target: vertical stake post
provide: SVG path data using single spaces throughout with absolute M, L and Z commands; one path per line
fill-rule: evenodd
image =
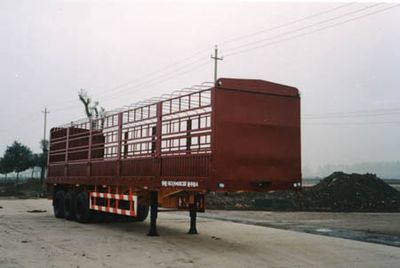
M 197 208 L 197 193 L 195 193 L 194 196 L 194 200 L 193 204 L 189 204 L 190 223 L 190 228 L 188 234 L 198 234 L 196 226 Z

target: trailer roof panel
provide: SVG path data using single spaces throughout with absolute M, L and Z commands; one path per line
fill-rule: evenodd
M 285 85 L 275 83 L 263 80 L 247 79 L 220 78 L 217 82 L 217 88 L 229 89 L 232 90 L 247 91 L 261 93 L 277 95 L 284 96 L 290 96 L 295 97 L 299 96 L 299 92 L 297 88 Z

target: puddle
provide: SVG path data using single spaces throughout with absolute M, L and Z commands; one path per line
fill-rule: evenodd
M 261 226 L 279 229 L 288 230 L 319 235 L 326 236 L 334 237 L 365 242 L 380 244 L 391 246 L 400 247 L 400 235 L 391 235 L 369 232 L 371 231 L 359 231 L 346 229 L 336 228 L 316 228 L 316 226 L 299 224 L 283 225 L 260 221 L 248 219 L 232 218 L 223 217 L 211 215 L 199 215 L 198 218 L 204 218 L 220 220 L 251 225 Z
M 332 230 L 327 228 L 319 228 L 315 230 L 316 232 L 327 233 L 332 232 Z
M 351 230 L 338 228 L 331 228 L 333 229 L 325 228 L 319 228 L 315 229 L 315 227 L 310 226 L 306 226 L 299 226 L 292 228 L 288 228 L 291 230 L 320 235 L 340 238 L 359 241 L 387 245 L 391 246 L 400 247 L 400 236 L 396 235 L 390 235 L 370 232 L 362 231 Z

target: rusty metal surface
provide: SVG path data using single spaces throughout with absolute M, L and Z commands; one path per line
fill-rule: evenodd
M 284 189 L 293 188 L 293 183 L 301 181 L 300 156 L 300 100 L 297 89 L 260 80 L 219 79 L 216 87 L 202 86 L 171 94 L 168 98 L 156 99 L 134 105 L 125 109 L 109 113 L 104 117 L 91 120 L 83 120 L 60 127 L 51 129 L 48 179 L 48 183 L 102 185 L 127 185 L 139 188 L 152 189 L 180 189 L 202 191 L 206 190 L 233 191 L 266 191 L 280 188 Z

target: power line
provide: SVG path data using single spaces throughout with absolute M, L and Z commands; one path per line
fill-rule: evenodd
M 315 17 L 315 16 L 327 13 L 337 9 L 345 7 L 350 5 L 351 4 L 347 4 L 340 6 L 333 9 L 327 10 L 323 12 L 309 16 L 308 18 Z M 365 9 L 374 7 L 375 6 L 379 5 L 380 4 L 375 4 L 371 6 L 366 7 L 368 8 L 363 8 L 359 10 L 356 11 L 359 12 Z M 276 28 L 283 27 L 294 23 L 294 21 L 289 23 L 288 23 L 280 25 L 281 26 L 274 27 Z M 307 18 L 302 18 L 304 19 L 295 20 L 298 21 L 304 20 Z M 133 87 L 128 87 L 130 88 L 125 88 L 124 90 L 130 89 Z M 140 84 L 144 84 L 148 81 L 145 81 Z M 113 92 L 109 92 L 109 94 L 115 94 Z M 188 65 L 190 64 L 188 64 L 186 65 L 182 67 L 184 67 Z M 216 63 L 214 66 L 215 69 L 216 65 Z M 166 74 L 162 75 L 160 76 L 166 76 L 164 75 Z M 286 35 L 286 33 L 282 34 L 285 35 Z M 215 71 L 214 69 L 214 73 L 215 75 Z M 214 79 L 215 80 L 216 80 L 215 76 Z M 348 15 L 347 12 L 346 15 Z M 198 60 L 201 61 L 201 60 L 202 59 Z M 277 37 L 272 37 L 275 38 Z M 354 13 L 353 11 L 352 13 Z M 309 25 L 308 27 L 310 27 Z M 296 31 L 298 31 L 297 29 Z
M 232 53 L 227 56 L 231 56 L 243 53 L 252 50 L 265 47 L 268 46 L 277 44 L 294 39 L 305 36 L 311 34 L 337 26 L 353 21 L 366 17 L 373 15 L 398 7 L 400 4 L 396 4 L 396 5 L 386 8 L 375 11 L 359 16 L 350 19 L 337 23 L 320 28 L 312 31 L 297 35 L 287 38 L 282 39 L 262 45 Z
M 207 65 L 209 65 L 208 59 L 204 59 L 208 61 L 207 62 L 200 64 L 194 66 L 194 67 L 187 69 L 186 69 L 182 72 L 171 74 L 169 76 L 165 77 L 160 81 L 154 80 L 156 81 L 150 82 L 145 84 L 140 87 L 135 88 L 135 93 L 143 91 L 144 89 L 148 89 L 156 85 L 162 84 L 163 83 L 173 78 L 175 78 L 181 76 L 185 74 L 199 69 Z M 126 95 L 128 94 L 124 93 L 122 94 L 113 94 L 113 99 L 116 98 L 118 98 Z M 56 111 L 61 111 L 69 109 L 67 108 L 61 108 Z
M 372 125 L 396 125 L 400 126 L 400 121 L 373 121 L 371 122 L 327 122 L 309 123 L 302 123 L 303 125 L 318 126 L 331 126 L 340 125 L 353 126 Z
M 370 9 L 383 4 L 384 3 L 378 3 L 363 8 L 351 11 L 335 17 L 317 22 L 294 30 L 289 31 L 276 35 L 272 37 L 262 39 L 238 46 L 227 51 L 234 51 L 225 55 L 228 56 L 226 57 L 239 54 L 244 52 L 250 50 L 266 46 L 270 44 L 270 43 L 264 44 L 265 45 L 257 46 L 252 48 L 241 50 L 235 52 L 235 50 L 246 47 L 251 46 L 253 46 L 263 42 L 272 40 L 289 35 L 290 34 L 303 31 L 303 30 L 317 26 L 331 21 L 337 20 L 344 17 Z M 302 35 L 296 35 L 293 37 L 298 36 L 302 36 L 305 34 L 300 34 Z M 271 43 L 274 43 L 280 41 L 279 39 L 276 41 Z M 288 38 L 284 39 L 281 39 L 286 41 L 287 39 Z M 342 24 L 344 23 L 339 23 Z
M 134 79 L 122 84 L 110 89 L 108 89 L 102 92 L 106 92 L 118 89 L 124 87 L 133 83 L 141 79 L 142 78 L 144 78 L 154 74 L 161 73 L 175 66 L 179 65 L 184 62 L 185 62 L 190 59 L 194 58 L 198 55 L 210 49 L 210 47 L 206 48 L 208 49 L 202 49 L 195 53 L 190 56 L 184 58 L 178 61 L 168 65 L 160 69 L 146 74 L 135 79 Z M 198 60 L 197 60 L 194 62 L 192 63 L 198 62 Z
M 347 7 L 354 4 L 354 3 L 349 3 L 342 5 L 323 11 L 298 19 L 264 30 L 253 33 L 248 35 L 242 36 L 222 42 L 223 43 L 230 43 L 236 40 L 238 40 L 253 36 L 260 34 L 277 29 L 289 26 L 299 22 L 328 13 Z M 114 90 L 120 89 L 125 90 L 133 88 L 134 86 L 130 87 L 126 89 L 123 89 L 125 86 L 130 85 L 134 82 L 139 81 L 143 77 L 147 77 L 153 74 L 159 73 L 169 69 L 179 64 L 195 57 L 210 48 L 208 48 L 201 50 L 192 55 L 167 66 L 157 71 L 152 72 L 148 74 L 127 82 L 107 90 L 101 91 L 107 93 L 100 96 L 102 97 L 107 96 L 115 93 Z M 149 81 L 154 80 L 154 78 L 139 83 L 139 85 L 134 85 L 139 86 L 145 84 Z M 161 76 L 171 75 L 168 73 Z M 190 64 L 198 62 L 198 60 Z M 183 66 L 177 70 L 181 70 Z
M 176 73 L 176 71 L 179 71 L 187 68 L 192 66 L 196 63 L 204 62 L 208 59 L 202 58 L 199 59 L 195 61 L 184 65 L 179 68 L 175 69 L 174 72 L 167 73 L 159 75 L 154 78 L 146 80 L 143 81 L 132 86 L 122 89 L 113 92 L 109 92 L 105 94 L 99 96 L 99 99 L 108 95 L 112 95 L 115 96 L 115 93 L 128 90 L 128 89 L 132 89 L 132 88 L 144 85 L 148 85 L 149 83 L 150 82 L 164 78 L 165 76 L 168 77 L 172 74 Z
M 307 26 L 299 29 L 297 29 L 294 31 L 290 31 L 283 34 L 278 35 L 283 36 L 291 33 L 303 30 L 307 28 L 322 24 L 323 23 L 341 18 L 349 15 L 363 11 L 367 9 L 375 7 L 382 4 L 383 3 L 379 3 L 370 6 L 355 10 L 355 11 L 348 12 L 339 16 L 310 25 Z M 314 17 L 318 15 L 324 14 L 337 9 L 345 7 L 350 5 L 351 4 L 346 4 L 330 10 L 323 12 L 318 13 L 308 17 Z M 293 22 L 291 23 L 286 23 L 285 25 L 281 25 L 282 27 L 289 24 L 292 24 Z M 227 55 L 230 56 L 238 53 L 231 53 Z M 185 67 L 191 64 L 187 64 L 187 65 L 181 67 L 180 69 L 184 68 Z M 133 88 L 134 87 L 130 87 L 125 89 L 123 90 L 125 90 Z M 145 82 L 143 82 L 139 84 L 144 84 L 148 81 L 143 81 Z M 165 75 L 160 75 L 162 76 L 160 77 L 165 76 L 170 74 L 163 74 Z M 296 20 L 299 21 L 305 19 L 304 17 L 303 19 Z M 113 95 L 113 92 L 108 93 Z M 379 10 L 380 13 L 383 10 Z M 200 58 L 198 61 L 202 61 Z M 260 41 L 264 41 L 266 40 L 262 40 Z M 272 38 L 276 38 L 276 35 L 275 37 Z M 235 48 L 236 49 L 239 47 Z
M 326 115 L 304 116 L 302 117 L 303 119 L 308 120 L 329 119 L 342 118 L 348 118 L 367 117 L 372 117 L 389 116 L 393 116 L 400 115 L 400 111 L 395 111 L 391 112 L 387 112 L 371 113 L 348 114 L 343 113 L 345 114 L 330 115 Z
M 390 108 L 388 109 L 380 109 L 366 110 L 356 111 L 340 112 L 320 114 L 309 114 L 306 116 L 302 116 L 302 125 L 321 126 L 349 125 L 353 126 L 364 125 L 394 125 L 398 124 L 400 127 L 400 121 L 348 121 L 348 119 L 360 118 L 367 117 L 378 117 L 383 116 L 383 117 L 400 115 L 400 108 Z M 336 119 L 343 119 L 346 121 L 335 122 L 330 121 Z M 313 121 L 315 120 L 323 120 L 321 121 Z
M 210 64 L 207 62 L 202 64 L 201 64 L 189 69 L 188 69 L 183 72 L 179 72 L 181 73 L 174 74 L 166 78 L 165 78 L 161 81 L 155 81 L 154 83 L 150 83 L 141 87 L 137 88 L 136 88 L 135 92 L 140 92 L 144 90 L 142 89 L 147 89 L 152 87 L 156 85 L 159 85 L 173 78 L 184 75 L 185 74 L 202 68 L 203 67 Z M 114 97 L 122 97 L 120 96 L 122 95 L 118 95 Z M 125 95 L 127 94 L 123 94 L 122 96 Z
M 317 32 L 330 28 L 350 22 L 356 20 L 375 14 L 386 11 L 388 10 L 399 6 L 399 4 L 392 6 L 374 11 L 360 16 L 354 17 L 350 19 L 337 23 L 320 28 L 315 30 L 297 35 L 287 38 L 282 39 L 255 47 L 243 50 L 228 54 L 228 56 L 231 56 L 246 52 L 252 50 L 259 48 L 264 47 L 271 45 L 278 44 L 285 41 L 291 40 L 297 38 Z M 374 5 L 354 11 L 351 12 L 351 14 L 365 10 L 365 9 L 374 7 L 381 4 L 374 4 Z M 318 22 L 318 24 L 321 24 L 334 19 L 334 17 L 330 19 L 325 21 Z M 349 11 L 346 15 L 337 16 L 335 19 L 349 15 Z M 161 76 L 169 76 L 172 74 L 165 74 Z M 313 24 L 314 25 L 310 26 L 312 25 L 306 26 L 307 27 L 317 26 Z M 165 80 L 168 80 L 174 77 L 175 76 L 173 76 Z M 148 81 L 144 81 L 144 82 L 140 84 L 144 84 Z M 299 31 L 300 29 L 298 29 L 294 31 Z M 260 40 L 258 42 L 262 41 L 264 40 Z M 128 89 L 132 88 L 131 86 L 130 88 L 126 88 Z M 304 27 L 303 28 L 301 28 L 302 31 Z M 155 83 L 151 83 L 149 84 L 153 84 Z M 288 34 L 290 33 L 285 33 Z M 200 61 L 202 60 L 197 60 Z M 201 64 L 204 65 L 206 64 Z
M 306 117 L 302 119 L 309 120 L 328 119 L 345 118 L 349 118 L 368 117 L 372 117 L 389 116 L 400 115 L 400 113 L 382 113 L 378 114 L 366 114 L 350 115 L 346 115 L 330 116 L 326 117 L 328 116 L 323 117 L 319 116 L 311 117 Z
M 125 89 L 130 89 L 135 88 L 135 92 L 141 92 L 143 88 L 144 89 L 147 89 L 152 87 L 152 86 L 160 84 L 171 79 L 193 71 L 198 69 L 204 66 L 209 64 L 208 59 L 202 59 L 199 64 L 195 65 L 190 68 L 181 68 L 178 70 L 183 70 L 183 72 L 174 73 L 166 74 L 161 77 L 152 80 L 146 81 L 140 84 L 139 83 L 137 87 L 131 87 Z M 113 98 L 117 98 L 123 96 L 125 96 L 131 92 L 120 92 L 120 94 L 112 94 Z M 206 61 L 208 62 L 203 62 Z
M 203 58 L 201 58 L 176 68 L 173 68 L 173 70 L 163 74 L 166 70 L 170 69 L 175 66 L 178 66 L 187 61 L 206 51 L 205 49 L 199 51 L 188 57 L 182 59 L 176 62 L 166 66 L 156 71 L 151 72 L 145 75 L 139 76 L 139 77 L 114 87 L 100 91 L 101 94 L 97 97 L 100 98 L 112 95 L 116 92 L 124 91 L 132 88 L 138 86 L 145 84 L 160 77 L 167 76 L 186 67 L 191 65 L 205 60 L 206 53 Z M 154 74 L 159 74 L 154 77 L 144 80 L 140 79 L 150 76 Z M 64 107 L 60 109 L 64 111 Z M 208 51 L 211 48 L 207 48 Z M 127 89 L 126 86 L 130 86 Z
M 350 2 L 352 3 L 347 3 L 343 5 L 337 6 L 331 9 L 330 9 L 315 13 L 311 15 L 285 23 L 269 28 L 262 30 L 249 34 L 244 35 L 230 39 L 227 40 L 220 43 L 221 44 L 226 44 L 234 42 L 240 40 L 269 32 L 275 30 L 286 27 L 297 23 L 303 21 L 325 14 L 344 8 L 354 4 L 357 2 Z
M 389 112 L 396 112 L 400 111 L 400 108 L 389 108 L 387 109 L 381 109 L 363 110 L 352 111 L 338 112 L 331 112 L 319 114 L 321 116 L 337 115 L 346 114 L 353 114 L 366 113 L 370 113 Z M 310 116 L 315 116 L 315 114 L 304 114 L 305 117 Z
M 340 9 L 354 4 L 354 2 L 338 6 L 334 8 L 319 12 L 306 17 L 302 18 L 286 23 L 261 31 L 251 34 L 246 36 L 253 36 L 262 33 L 281 28 L 294 24 L 298 22 L 312 18 Z M 187 61 L 189 59 L 193 58 L 197 55 L 198 55 L 207 50 L 209 50 L 209 48 L 208 48 L 201 50 L 196 53 L 193 55 L 185 58 L 158 71 L 149 74 L 141 77 L 146 77 L 150 75 L 155 74 L 174 66 L 177 64 Z M 106 91 L 109 93 L 106 95 L 113 94 L 113 89 L 118 89 L 130 84 L 135 81 L 140 80 L 140 78 L 135 79 L 129 82 L 116 87 Z M 178 69 L 179 70 L 191 64 L 196 63 L 202 59 L 199 59 L 194 62 L 187 64 L 183 66 Z M 230 43 L 234 41 L 235 40 L 231 39 L 223 42 L 221 43 Z M 245 38 L 245 36 L 240 37 L 234 39 L 238 39 L 237 40 Z M 140 83 L 141 84 L 145 84 L 145 83 L 150 80 L 147 80 Z M 132 86 L 127 89 L 134 87 Z
M 187 70 L 197 69 L 198 66 L 204 66 L 204 64 L 206 60 L 208 64 L 208 60 L 205 58 L 201 58 L 203 59 L 199 59 L 192 63 L 186 64 L 177 69 L 173 72 L 162 74 L 150 80 L 145 80 L 133 86 L 114 91 L 115 92 L 109 92 L 106 94 L 101 95 L 97 97 L 101 99 L 107 96 L 111 96 L 114 98 L 126 95 L 130 93 L 131 92 L 123 92 L 133 88 L 139 89 L 137 88 L 141 88 L 140 89 L 153 85 L 158 84 L 154 82 L 159 80 L 163 81 L 162 79 L 166 80 L 170 80 L 171 75 L 173 75 L 173 77 L 180 76 L 181 72 L 176 75 L 175 76 L 176 72 L 184 69 Z M 62 111 L 67 109 L 71 107 L 78 106 L 75 104 L 65 106 L 58 109 L 52 110 L 55 111 Z M 194 65 L 195 67 L 193 68 L 189 68 L 189 69 L 186 67 L 192 67 L 194 63 L 198 63 L 196 62 L 200 63 L 198 65 Z M 190 71 L 186 71 L 182 73 L 186 73 Z M 137 90 L 134 91 L 137 92 Z M 168 79 L 163 79 L 166 78 Z
M 288 26 L 304 20 L 305 20 L 325 14 L 342 8 L 347 7 L 354 4 L 355 3 L 346 3 L 348 4 L 341 5 L 331 9 L 316 13 L 306 17 L 302 18 L 286 23 L 261 31 L 248 35 L 239 37 L 234 39 L 239 40 L 249 36 L 253 36 L 256 35 L 270 31 Z M 193 58 L 194 56 L 199 54 L 209 49 L 208 47 L 207 49 L 201 50 L 194 55 L 193 55 L 182 60 L 176 63 L 182 62 L 186 61 L 185 60 Z M 191 64 L 192 64 L 202 60 L 200 59 L 192 63 L 187 64 L 178 69 L 179 70 Z M 235 40 L 231 39 L 223 42 L 221 43 L 230 43 L 234 41 Z M 108 95 L 113 93 L 114 92 L 109 92 L 113 90 L 113 89 L 108 90 Z M 150 80 L 147 80 L 140 83 L 141 84 L 145 84 L 145 83 Z M 150 74 L 153 74 L 158 72 L 154 72 Z M 169 74 L 165 74 L 161 76 L 168 75 Z M 133 88 L 132 87 L 132 86 L 128 88 L 127 89 Z M 175 64 L 173 64 L 169 66 L 173 66 Z M 166 69 L 168 68 L 163 68 Z

